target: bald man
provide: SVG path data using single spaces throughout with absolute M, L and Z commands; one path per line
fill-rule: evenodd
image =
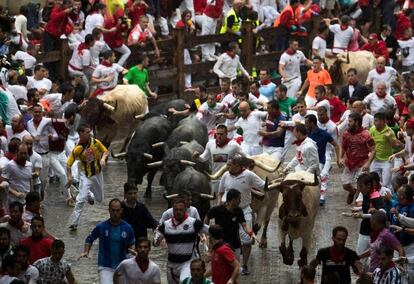
M 241 145 L 243 152 L 247 154 L 248 156 L 262 154 L 263 150 L 261 143 L 262 139 L 258 132 L 262 129 L 262 124 L 267 116 L 267 112 L 261 111 L 252 111 L 248 102 L 244 101 L 239 104 L 240 117 L 234 126 L 238 129 L 242 131 L 243 141 Z
M 373 90 L 376 90 L 377 84 L 382 81 L 382 82 L 386 82 L 386 91 L 389 95 L 391 91 L 391 84 L 396 78 L 398 73 L 397 72 L 394 68 L 389 66 L 385 66 L 386 64 L 386 59 L 381 56 L 377 58 L 376 63 L 376 68 L 375 68 L 368 73 L 368 78 L 367 76 L 366 84 L 367 86 L 371 86 L 372 84 Z
M 12 117 L 11 121 L 11 125 L 6 125 L 5 130 L 6 128 L 7 138 L 9 143 L 12 138 L 17 138 L 21 140 L 22 142 L 22 140 L 25 135 L 30 135 L 30 133 L 25 129 L 24 125 L 24 121 L 22 115 L 18 114 L 17 114 Z
M 338 130 L 341 135 L 344 131 L 348 130 L 348 119 L 350 114 L 353 113 L 357 113 L 361 115 L 362 117 L 362 128 L 367 130 L 371 128 L 373 125 L 374 121 L 374 117 L 370 114 L 366 112 L 366 108 L 364 103 L 361 101 L 355 101 L 354 103 L 353 101 L 351 108 L 345 112 L 341 119 L 341 121 L 339 125 L 338 126 Z
M 386 92 L 386 83 L 382 81 L 381 81 L 377 83 L 376 87 L 375 92 L 368 95 L 363 101 L 366 106 L 369 110 L 371 114 L 375 116 L 375 114 L 379 112 L 383 112 L 395 110 L 397 106 L 394 98 Z

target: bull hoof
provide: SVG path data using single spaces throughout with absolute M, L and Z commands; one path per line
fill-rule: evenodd
M 259 248 L 267 248 L 267 240 L 264 240 L 262 239 L 259 244 Z
M 152 191 L 147 189 L 145 192 L 144 197 L 145 198 L 152 198 Z
M 292 265 L 294 261 L 294 257 L 291 256 L 293 255 L 289 255 L 287 250 L 285 246 L 280 246 L 279 249 L 280 253 L 282 254 L 283 262 L 286 265 Z
M 303 266 L 307 265 L 307 259 L 301 259 L 297 261 L 297 263 L 299 267 L 303 267 Z

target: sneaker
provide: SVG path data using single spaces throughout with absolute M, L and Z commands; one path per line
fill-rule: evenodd
M 90 205 L 94 205 L 94 201 L 95 203 L 94 197 L 90 194 L 88 194 L 88 202 Z
M 247 265 L 243 265 L 241 270 L 241 274 L 244 275 L 250 275 L 250 271 L 248 269 Z
M 325 204 L 325 199 L 320 199 L 320 206 L 324 206 Z
M 69 226 L 70 231 L 76 231 L 77 229 L 77 225 L 75 224 L 73 224 Z

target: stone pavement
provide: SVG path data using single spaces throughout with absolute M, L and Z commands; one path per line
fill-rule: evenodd
M 82 253 L 85 238 L 97 223 L 108 218 L 107 204 L 111 198 L 117 197 L 122 199 L 123 185 L 126 180 L 126 162 L 110 160 L 104 172 L 105 188 L 105 200 L 104 204 L 86 205 L 77 232 L 69 232 L 69 218 L 72 210 L 68 207 L 52 185 L 49 191 L 44 206 L 46 221 L 46 225 L 51 232 L 66 243 L 65 259 L 72 263 L 72 267 L 78 283 L 98 283 L 97 268 L 97 241 L 90 252 L 90 258 L 77 261 L 77 257 Z M 345 203 L 346 193 L 341 189 L 340 178 L 340 172 L 336 168 L 332 172 L 330 189 L 327 195 L 327 203 L 319 212 L 313 234 L 309 260 L 315 256 L 317 248 L 331 245 L 331 231 L 334 226 L 343 225 L 351 232 L 348 241 L 349 248 L 355 248 L 358 232 L 358 221 L 351 218 L 345 218 L 340 215 L 341 212 L 348 211 L 352 208 Z M 278 248 L 279 244 L 277 237 L 277 225 L 278 219 L 275 211 L 272 217 L 268 232 L 268 248 L 264 249 L 254 246 L 249 267 L 252 272 L 250 276 L 240 276 L 240 283 L 246 284 L 255 283 L 269 284 L 278 283 L 297 283 L 299 272 L 296 262 L 290 267 L 283 264 Z M 154 191 L 153 198 L 148 200 L 142 198 L 143 190 L 139 194 L 139 199 L 147 205 L 154 217 L 158 219 L 166 207 L 166 203 L 162 196 L 163 191 L 161 187 L 156 186 Z M 162 283 L 165 283 L 166 248 L 152 248 L 151 257 L 162 269 Z M 301 242 L 297 240 L 294 247 L 297 261 L 299 253 Z M 318 269 L 318 278 L 322 270 Z M 153 183 L 158 184 L 157 177 Z

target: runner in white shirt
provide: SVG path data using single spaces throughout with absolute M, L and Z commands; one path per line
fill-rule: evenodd
M 27 89 L 36 88 L 42 96 L 43 95 L 47 93 L 51 90 L 52 84 L 52 83 L 49 79 L 45 77 L 47 72 L 47 69 L 42 65 L 36 65 L 34 69 L 34 76 L 29 76 L 28 79 Z
M 366 112 L 366 108 L 364 103 L 361 101 L 355 100 L 357 101 L 352 102 L 352 106 L 351 109 L 346 110 L 338 123 L 338 131 L 341 136 L 347 129 L 348 131 L 348 122 L 349 114 L 353 112 L 359 113 L 362 117 L 362 127 L 367 130 L 369 130 L 373 125 L 374 121 L 374 117 L 370 114 Z M 352 99 L 351 97 L 350 102 Z
M 116 59 L 115 53 L 111 50 L 103 52 L 103 61 L 97 66 L 92 75 L 91 82 L 92 85 L 97 85 L 97 88 L 95 92 L 95 96 L 103 95 L 105 91 L 111 90 L 115 88 L 118 82 L 118 77 L 120 72 L 126 73 L 128 70 L 119 65 L 115 63 Z
M 16 100 L 13 95 L 10 91 L 0 86 L 0 92 L 3 92 L 7 97 L 8 101 L 7 110 L 7 114 L 8 118 L 10 118 L 16 115 L 20 115 L 21 113 L 17 104 Z
M 23 61 L 24 65 L 24 68 L 27 70 L 33 70 L 33 68 L 36 64 L 37 61 L 36 58 L 27 52 L 19 50 L 11 57 L 15 60 L 19 60 Z
M 29 133 L 24 127 L 24 121 L 22 115 L 18 114 L 17 114 L 12 117 L 11 121 L 11 125 L 6 125 L 5 127 L 8 143 L 13 138 L 18 138 L 21 142 L 25 135 L 28 135 Z
M 312 56 L 318 56 L 324 59 L 326 55 L 327 50 L 326 47 L 327 46 L 326 41 L 326 37 L 329 31 L 327 26 L 325 25 L 321 25 L 318 30 L 318 35 L 313 39 L 312 46 Z
M 215 132 L 215 139 L 209 141 L 206 145 L 204 152 L 199 157 L 201 161 L 209 161 L 210 166 L 212 170 L 212 174 L 216 173 L 220 169 L 225 165 L 237 154 L 245 156 L 240 145 L 236 142 L 234 140 L 230 140 L 227 135 L 227 127 L 224 125 L 218 125 Z M 218 192 L 218 188 L 221 178 L 215 180 L 211 180 L 211 184 L 212 194 Z
M 238 54 L 240 51 L 238 44 L 235 42 L 231 42 L 228 46 L 227 51 L 219 56 L 213 68 L 214 73 L 221 79 L 224 78 L 230 78 L 230 80 L 236 79 L 237 75 L 237 71 L 240 70 L 244 76 L 249 78 L 249 81 L 253 79 L 246 70 L 240 62 L 240 58 Z
M 40 102 L 46 101 L 49 106 L 50 104 L 50 107 L 53 112 L 53 117 L 58 118 L 62 118 L 65 110 L 66 108 L 71 102 L 73 98 L 74 94 L 74 89 L 71 83 L 69 82 L 64 82 L 58 89 L 59 93 L 50 94 L 43 96 L 40 100 Z
M 303 53 L 303 52 L 298 50 L 299 45 L 297 39 L 291 39 L 289 42 L 289 48 L 284 52 L 280 58 L 279 63 L 279 73 L 282 77 L 282 82 L 287 88 L 287 96 L 294 99 L 301 86 L 302 82 L 301 78 L 300 65 L 305 62 L 307 65 L 311 65 L 312 61 L 308 60 Z
M 245 217 L 246 223 L 249 228 L 252 228 L 253 213 L 250 205 L 252 201 L 252 189 L 255 189 L 259 191 L 263 191 L 266 182 L 254 173 L 244 168 L 247 159 L 237 154 L 229 163 L 229 170 L 223 175 L 219 185 L 219 192 L 216 198 L 218 206 L 226 201 L 227 192 L 231 189 L 235 189 L 241 193 L 241 201 L 239 206 L 243 211 Z M 243 264 L 244 268 L 247 269 L 248 260 L 250 255 L 252 242 L 250 236 L 246 233 L 240 224 L 239 229 L 240 239 L 242 244 Z
M 92 69 L 96 68 L 99 65 L 100 61 L 99 55 L 110 49 L 104 41 L 103 41 L 99 39 L 103 38 L 102 34 L 102 30 L 98 28 L 94 28 L 92 31 L 92 35 L 95 41 L 93 46 L 89 48 L 91 59 Z
M 121 283 L 126 284 L 135 284 L 139 283 L 146 284 L 161 284 L 160 267 L 148 258 L 151 247 L 151 242 L 146 238 L 139 238 L 136 242 L 135 250 L 137 254 L 135 258 L 131 258 L 123 260 L 118 266 L 115 271 L 114 276 L 114 283 L 117 284 Z M 122 279 L 122 282 L 119 280 Z
M 404 37 L 402 40 L 398 40 L 399 45 L 401 50 L 400 52 L 400 56 L 402 63 L 402 70 L 403 72 L 414 71 L 414 40 L 412 30 L 413 29 L 409 28 L 405 30 L 404 31 Z
M 95 28 L 99 28 L 100 29 L 104 32 L 112 32 L 116 31 L 116 27 L 109 30 L 103 28 L 104 24 L 104 16 L 106 12 L 106 5 L 98 2 L 97 1 L 95 5 L 93 8 L 93 12 L 86 17 L 85 22 L 85 26 L 84 35 L 91 34 L 93 29 Z
M 241 102 L 239 108 L 241 116 L 234 126 L 237 128 L 241 128 L 243 132 L 243 141 L 241 145 L 243 152 L 247 154 L 248 156 L 261 154 L 263 152 L 263 148 L 261 144 L 262 137 L 258 135 L 258 131 L 261 129 L 263 120 L 267 118 L 267 112 L 261 111 L 251 111 L 250 106 L 248 102 Z
M 142 15 L 139 20 L 139 22 L 131 31 L 128 37 L 128 44 L 129 46 L 138 45 L 141 47 L 145 47 L 146 43 L 150 40 L 154 47 L 156 57 L 160 57 L 160 52 L 156 41 L 153 35 L 148 27 L 149 23 L 149 17 L 146 15 Z
M 368 76 L 365 84 L 367 85 L 371 85 L 372 84 L 374 91 L 376 88 L 378 83 L 382 81 L 386 83 L 387 91 L 386 89 L 387 94 L 391 94 L 391 85 L 397 77 L 398 73 L 393 67 L 389 66 L 385 66 L 386 64 L 386 59 L 381 56 L 377 58 L 376 63 L 376 68 L 371 70 L 368 74 Z
M 382 82 L 378 82 L 376 88 L 376 92 L 374 93 L 369 94 L 363 101 L 367 107 L 370 111 L 371 115 L 375 115 L 378 112 L 383 112 L 389 110 L 395 109 L 397 107 L 395 99 L 393 97 L 386 93 L 386 83 L 381 81 Z
M 94 45 L 95 41 L 92 35 L 88 34 L 85 38 L 84 42 L 74 45 L 72 56 L 69 62 L 68 66 L 68 70 L 69 74 L 72 78 L 78 76 L 82 77 L 83 84 L 85 88 L 85 92 L 88 93 L 89 88 L 89 84 L 88 79 L 91 75 L 93 71 L 92 66 L 92 61 L 90 51 L 89 49 Z
M 197 209 L 193 206 L 191 204 L 192 200 L 192 196 L 190 192 L 185 190 L 179 193 L 178 197 L 184 199 L 186 208 L 186 212 L 188 216 L 196 219 L 201 221 L 201 219 Z M 159 223 L 162 224 L 173 217 L 173 208 L 170 208 L 163 212 L 163 213 L 160 219 Z
M 334 42 L 332 50 L 333 53 L 336 54 L 346 51 L 350 42 L 352 39 L 354 32 L 353 28 L 349 26 L 349 22 L 350 20 L 349 16 L 345 15 L 341 17 L 341 19 L 340 24 L 329 25 L 329 26 L 329 30 L 333 33 L 334 33 Z M 327 21 L 328 23 L 329 24 L 329 18 Z
M 214 138 L 214 130 L 216 126 L 217 118 L 217 114 L 222 113 L 227 111 L 227 107 L 225 104 L 219 103 L 216 102 L 216 94 L 214 93 L 209 93 L 207 96 L 207 101 L 202 104 L 199 108 L 197 113 L 196 116 L 200 121 L 204 122 L 207 127 L 210 139 Z

